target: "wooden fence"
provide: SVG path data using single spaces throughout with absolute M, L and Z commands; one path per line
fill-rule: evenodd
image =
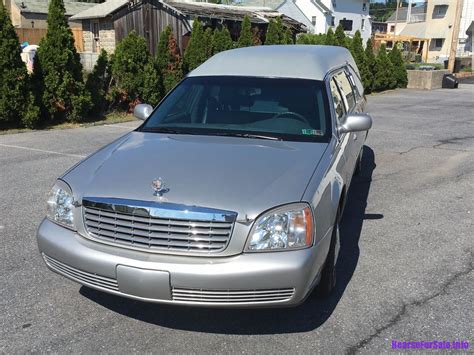
M 30 44 L 34 44 L 38 45 L 41 39 L 45 36 L 47 31 L 46 29 L 24 28 L 15 28 L 16 31 L 19 38 L 20 43 L 27 42 Z M 84 45 L 83 40 L 83 33 L 81 28 L 71 28 L 74 39 L 76 50 L 79 52 L 83 52 Z

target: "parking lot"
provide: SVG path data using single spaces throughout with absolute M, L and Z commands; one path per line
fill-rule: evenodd
M 39 351 L 86 353 L 101 352 L 213 353 L 217 352 L 246 353 L 378 353 L 391 351 L 392 341 L 468 340 L 473 347 L 474 289 L 473 264 L 474 256 L 474 84 L 462 83 L 459 89 L 430 91 L 402 90 L 369 96 L 369 110 L 375 122 L 364 148 L 363 174 L 353 180 L 341 228 L 341 250 L 338 262 L 338 284 L 332 298 L 325 300 L 312 297 L 300 307 L 289 309 L 237 310 L 184 308 L 143 303 L 105 294 L 85 288 L 47 270 L 37 250 L 35 231 L 44 216 L 46 195 L 58 175 L 87 155 L 135 127 L 137 122 L 94 127 L 0 135 L 0 239 L 2 243 L 0 277 L 0 353 L 17 353 Z

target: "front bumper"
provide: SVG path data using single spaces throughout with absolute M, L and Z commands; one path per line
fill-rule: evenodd
M 144 301 L 164 303 L 219 307 L 245 307 L 292 306 L 300 304 L 312 289 L 324 262 L 329 246 L 329 238 L 325 238 L 317 245 L 307 249 L 292 251 L 260 253 L 248 253 L 227 257 L 192 257 L 154 254 L 130 250 L 94 242 L 82 237 L 74 232 L 59 226 L 45 219 L 39 227 L 37 237 L 39 249 L 48 267 L 52 270 L 86 286 L 110 293 Z

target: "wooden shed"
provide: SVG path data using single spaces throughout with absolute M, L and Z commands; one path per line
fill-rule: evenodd
M 159 0 L 108 0 L 71 17 L 71 21 L 82 21 L 84 51 L 96 53 L 102 48 L 109 52 L 113 52 L 117 43 L 133 30 L 145 38 L 152 54 L 156 54 L 156 46 L 162 32 L 166 26 L 170 25 L 181 50 L 186 47 L 191 32 L 193 20 L 198 19 L 202 21 L 206 27 L 227 26 L 235 40 L 240 30 L 240 24 L 246 15 L 250 17 L 253 26 L 263 30 L 267 27 L 268 23 L 272 18 L 281 17 L 284 26 L 291 29 L 293 33 L 306 32 L 306 26 L 274 10 L 262 7 L 249 7 L 221 5 L 197 2 L 167 2 Z

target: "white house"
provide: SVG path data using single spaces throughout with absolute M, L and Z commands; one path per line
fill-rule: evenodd
M 474 19 L 474 0 L 464 0 L 460 26 L 459 38 L 457 56 L 468 56 L 474 54 L 473 45 Z
M 371 37 L 371 29 L 369 11 L 369 0 L 237 0 L 242 6 L 263 6 L 272 8 L 306 25 L 312 33 L 326 33 L 331 26 L 334 30 L 339 24 L 342 24 L 348 36 L 353 36 L 358 29 L 360 31 L 364 42 Z

